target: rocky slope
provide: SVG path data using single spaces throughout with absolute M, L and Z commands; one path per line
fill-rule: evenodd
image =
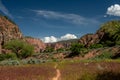
M 0 52 L 1 54 L 1 49 L 3 44 L 8 41 L 12 39 L 22 39 L 23 37 L 23 36 L 17 25 L 15 24 L 10 20 L 6 17 L 4 16 L 0 16 Z
M 87 47 L 88 47 L 93 44 L 99 43 L 100 41 L 103 37 L 105 33 L 103 31 L 99 31 L 101 32 L 97 32 L 96 34 L 87 34 L 80 38 L 79 43 L 81 43 L 85 45 Z
M 12 21 L 6 17 L 1 15 L 0 16 L 0 53 L 4 53 L 2 52 L 6 53 L 7 50 L 3 49 L 2 48 L 3 44 L 10 40 L 15 39 L 21 39 L 33 45 L 34 47 L 34 52 L 37 53 L 44 51 L 46 46 L 40 39 L 32 38 L 28 38 L 24 37 L 18 26 Z
M 80 40 L 78 39 L 72 39 L 70 40 L 66 40 L 53 43 L 48 43 L 45 45 L 51 47 L 55 50 L 62 48 L 67 49 L 68 47 L 69 49 L 72 43 L 76 43 Z
M 2 48 L 3 44 L 10 40 L 15 39 L 21 39 L 33 45 L 34 47 L 34 52 L 36 53 L 44 51 L 46 46 L 40 39 L 32 38 L 28 38 L 24 37 L 18 26 L 11 20 L 4 16 L 0 15 L 0 53 L 4 53 L 2 52 L 6 53 L 7 50 L 3 49 Z
M 40 39 L 34 38 L 25 38 L 26 41 L 30 44 L 34 46 L 34 52 L 36 53 L 43 52 L 45 50 L 46 46 Z
M 110 21 L 105 23 L 104 23 L 98 31 L 94 34 L 90 34 L 84 35 L 84 36 L 80 38 L 79 43 L 81 43 L 85 45 L 87 47 L 88 47 L 93 44 L 100 43 L 105 43 L 109 41 L 109 42 L 113 43 L 113 47 L 116 42 L 117 40 L 117 42 L 120 41 L 120 21 Z
M 112 54 L 111 58 L 114 59 L 115 57 L 115 59 L 120 57 L 120 46 L 112 46 L 114 47 L 109 47 L 96 49 L 90 50 L 85 56 L 80 58 L 81 59 L 90 59 L 95 57 L 99 55 L 107 53 L 111 55 Z

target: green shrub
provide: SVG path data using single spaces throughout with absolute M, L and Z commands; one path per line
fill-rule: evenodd
M 54 48 L 50 47 L 46 47 L 45 51 L 43 52 L 50 53 L 48 52 L 53 52 L 54 50 Z
M 17 59 L 16 54 L 12 53 L 7 53 L 9 54 L 0 54 L 0 61 L 8 59 L 14 60 Z
M 80 56 L 84 57 L 84 56 L 89 50 L 86 48 L 82 48 L 80 54 Z
M 118 41 L 116 41 L 116 45 L 120 45 L 120 40 Z
M 89 48 L 91 49 L 102 48 L 104 46 L 101 44 L 92 44 L 92 46 L 91 44 Z
M 29 59 L 24 59 L 20 62 L 23 64 L 36 64 L 45 63 L 47 61 L 43 60 L 42 60 L 34 58 L 27 58 Z
M 34 50 L 33 46 L 26 43 L 24 43 L 24 45 L 21 51 L 21 54 L 22 58 L 25 58 L 32 55 L 34 51 Z
M 83 44 L 75 43 L 74 42 L 71 46 L 70 51 L 71 49 L 71 53 L 70 56 L 73 56 L 78 55 L 84 51 L 84 49 L 85 49 Z
M 112 53 L 108 52 L 103 52 L 103 53 L 91 59 L 93 59 L 93 60 L 106 59 L 111 59 L 113 55 Z
M 14 53 L 15 53 L 18 58 L 25 58 L 32 55 L 33 54 L 33 50 L 34 50 L 33 46 L 23 41 L 19 40 L 12 40 L 8 42 L 4 45 L 4 48 L 10 50 Z
M 17 60 L 4 60 L 6 61 L 1 61 L 0 64 L 1 66 L 8 65 L 20 65 L 20 62 Z
M 115 42 L 109 40 L 108 39 L 105 43 L 106 46 L 110 46 L 110 47 L 115 45 Z
M 63 52 L 65 50 L 63 48 L 59 48 L 58 50 L 57 48 L 57 52 Z

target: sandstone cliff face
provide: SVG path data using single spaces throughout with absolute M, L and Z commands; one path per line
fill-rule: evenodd
M 8 51 L 4 49 L 2 49 L 3 44 L 10 40 L 15 39 L 21 39 L 25 41 L 34 46 L 34 52 L 36 53 L 44 51 L 46 46 L 41 40 L 33 38 L 25 38 L 20 31 L 17 25 L 6 17 L 0 15 L 0 53 L 7 53 Z
M 88 34 L 80 38 L 79 42 L 83 44 L 87 47 L 88 47 L 92 44 L 95 44 L 101 42 L 105 42 L 109 40 L 109 41 L 114 42 L 118 40 L 119 41 L 120 40 L 119 35 L 120 37 L 119 33 L 120 35 L 120 21 L 110 21 L 105 23 L 104 23 L 98 31 L 94 34 Z M 113 37 L 118 36 L 115 38 Z
M 80 38 L 79 42 L 83 44 L 87 47 L 88 47 L 93 44 L 99 43 L 104 36 L 105 36 L 105 32 L 100 30 L 96 33 L 94 34 L 88 34 Z
M 43 52 L 45 50 L 46 46 L 40 39 L 32 38 L 25 38 L 26 41 L 30 44 L 34 46 L 34 52 L 36 53 Z
M 49 47 L 53 48 L 55 50 L 62 48 L 66 48 L 65 47 L 63 44 L 59 43 L 55 42 L 57 43 L 47 43 L 46 46 Z
M 17 25 L 13 23 L 9 20 L 6 18 L 2 16 L 0 16 L 0 38 L 1 40 L 6 42 L 7 41 L 11 40 L 12 39 L 21 39 L 23 37 L 22 34 L 19 29 Z
M 18 27 L 18 26 L 11 21 L 5 17 L 4 16 L 0 16 L 0 54 L 1 52 L 1 48 L 4 43 L 12 39 L 21 39 L 23 36 Z

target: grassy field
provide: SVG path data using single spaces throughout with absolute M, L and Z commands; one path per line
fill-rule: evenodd
M 33 65 L 29 65 L 15 66 L 1 66 L 0 69 L 0 80 L 51 80 L 53 76 L 54 77 L 55 76 L 55 72 L 54 65 L 53 63 L 49 63 L 45 64 Z
M 118 60 L 112 60 L 96 61 L 92 61 L 88 60 L 90 61 L 85 60 L 87 61 L 70 60 L 67 60 L 59 62 L 45 63 L 34 65 L 27 65 L 11 66 L 1 66 L 0 69 L 0 80 L 53 80 L 53 76 L 54 78 L 57 74 L 56 69 L 59 70 L 60 75 L 59 79 L 57 78 L 56 80 L 120 80 L 120 61 Z M 55 65 L 57 65 L 56 67 L 55 69 Z
M 82 61 L 72 60 L 67 60 L 69 61 L 64 61 L 60 63 L 59 64 L 58 68 L 60 69 L 62 75 L 61 76 L 61 80 L 120 80 L 120 61 L 118 60 L 106 60 L 94 61 L 86 60 Z

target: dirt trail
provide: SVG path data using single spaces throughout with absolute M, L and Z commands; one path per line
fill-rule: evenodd
M 57 69 L 57 65 L 58 67 L 57 63 L 54 68 L 56 69 L 56 76 L 51 79 L 54 80 L 60 80 L 60 78 L 61 74 L 59 69 Z

